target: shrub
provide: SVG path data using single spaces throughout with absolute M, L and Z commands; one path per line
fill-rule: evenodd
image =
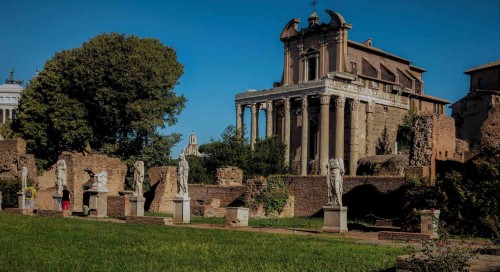
M 262 203 L 264 207 L 265 214 L 268 215 L 275 213 L 280 214 L 282 213 L 290 195 L 290 191 L 284 180 L 288 176 L 284 175 L 274 175 L 268 177 L 267 186 L 262 193 L 256 197 L 255 202 L 259 204 Z
M 2 193 L 2 208 L 7 208 L 18 207 L 18 203 L 17 192 L 21 190 L 21 183 L 20 179 L 15 178 L 13 179 L 9 179 L 0 181 L 0 190 Z

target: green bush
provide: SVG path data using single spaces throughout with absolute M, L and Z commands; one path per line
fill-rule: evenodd
M 286 175 L 273 175 L 268 177 L 267 181 L 267 185 L 263 192 L 255 198 L 251 205 L 263 204 L 266 216 L 275 213 L 280 214 L 282 213 L 290 195 L 290 191 L 288 187 L 285 182 Z
M 0 181 L 0 190 L 2 193 L 2 208 L 9 208 L 18 207 L 18 203 L 17 192 L 21 190 L 21 185 L 20 179 L 15 178 L 13 179 L 9 179 Z
M 416 219 L 416 210 L 435 208 L 441 210 L 440 220 L 446 222 L 447 229 L 451 234 L 479 236 L 492 239 L 497 244 L 500 240 L 500 200 L 497 195 L 500 190 L 500 145 L 495 147 L 486 147 L 473 159 L 465 164 L 461 172 L 452 171 L 445 174 L 443 178 L 437 180 L 435 186 L 431 186 L 427 183 L 415 180 L 405 185 L 404 209 L 406 216 L 406 225 L 412 225 Z

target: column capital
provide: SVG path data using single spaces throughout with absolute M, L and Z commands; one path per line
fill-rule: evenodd
M 367 113 L 373 113 L 375 109 L 375 102 L 371 101 L 369 102 L 368 102 L 366 110 Z
M 325 94 L 321 94 L 323 95 L 320 95 L 320 104 L 323 105 L 329 105 L 330 103 L 330 95 Z
M 282 100 L 284 100 L 284 104 L 285 110 L 289 111 L 291 107 L 290 100 L 290 98 L 288 97 L 286 97 Z
M 351 100 L 350 103 L 350 110 L 353 111 L 357 111 L 359 107 L 360 101 L 358 100 Z
M 273 101 L 271 100 L 267 100 L 266 103 L 267 110 L 268 112 L 272 112 L 273 110 Z
M 258 112 L 257 111 L 257 103 L 251 103 L 250 106 L 252 113 Z
M 242 105 L 237 103 L 236 106 L 235 104 L 237 114 L 240 115 L 242 114 Z
M 338 109 L 344 108 L 345 102 L 345 97 L 341 96 L 339 96 L 335 98 L 335 107 Z
M 302 107 L 303 109 L 307 109 L 308 105 L 308 102 L 307 95 L 302 95 L 301 97 L 302 103 Z

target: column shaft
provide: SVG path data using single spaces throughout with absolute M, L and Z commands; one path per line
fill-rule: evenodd
M 350 149 L 349 147 L 350 152 L 349 165 L 349 176 L 355 176 L 356 174 L 357 165 L 359 149 L 358 142 L 358 126 L 359 128 L 358 119 L 358 115 L 359 104 L 360 104 L 359 100 L 352 100 L 350 103 L 351 118 L 350 121 L 350 139 L 349 143 Z
M 320 98 L 320 106 L 321 104 L 320 112 L 321 116 L 320 120 L 321 124 L 320 131 L 320 160 L 319 164 L 320 170 L 320 175 L 327 175 L 327 169 L 329 157 L 329 118 L 330 96 L 328 95 L 322 95 Z
M 266 137 L 271 137 L 273 133 L 273 101 L 267 101 L 266 120 Z
M 340 158 L 344 159 L 344 116 L 345 98 L 343 97 L 338 97 L 336 98 L 335 99 L 335 108 L 336 112 L 335 114 L 336 118 L 335 127 L 335 158 Z
M 251 106 L 251 148 L 253 151 L 257 137 L 258 130 L 257 129 L 258 124 L 256 123 L 258 122 L 257 118 L 257 107 L 256 103 L 252 103 Z
M 371 139 L 375 136 L 373 134 L 374 128 L 374 117 L 373 115 L 375 107 L 375 103 L 370 101 L 367 105 L 366 116 L 366 155 L 369 156 L 375 155 L 375 146 L 374 148 L 375 139 Z
M 291 108 L 290 99 L 285 97 L 284 102 L 284 135 L 285 155 L 285 166 L 289 166 L 290 156 L 290 126 L 291 122 L 290 113 Z
M 243 109 L 244 109 L 242 105 L 238 104 L 236 104 L 236 126 L 237 130 L 239 133 L 243 133 L 244 115 Z
M 305 176 L 309 172 L 307 171 L 308 165 L 308 147 L 309 139 L 308 141 L 309 127 L 308 106 L 307 96 L 303 95 L 302 98 L 302 131 L 301 152 L 301 175 Z

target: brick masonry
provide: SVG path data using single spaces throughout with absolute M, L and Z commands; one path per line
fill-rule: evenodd
M 306 216 L 312 216 L 322 211 L 322 207 L 327 204 L 327 185 L 325 176 L 293 176 L 288 179 L 287 183 L 289 186 L 294 197 L 294 215 L 299 217 Z M 355 188 L 358 189 L 365 185 L 376 190 L 373 194 L 388 193 L 396 190 L 402 186 L 405 181 L 404 177 L 345 177 L 344 182 L 344 204 L 349 196 L 349 192 Z M 363 201 L 367 199 L 353 199 L 353 201 L 362 202 L 366 205 L 370 204 Z
M 37 209 L 37 215 L 46 217 L 59 218 L 67 217 L 71 216 L 71 211 L 67 210 L 62 210 L 58 211 L 52 210 L 43 210 L 39 209 L 38 211 Z
M 148 170 L 148 174 L 151 184 L 151 188 L 145 195 L 146 198 L 145 209 L 151 212 L 162 213 L 172 213 L 174 210 L 173 199 L 177 193 L 178 186 L 177 183 L 177 168 L 174 166 L 164 166 L 162 167 L 153 167 Z M 191 186 L 188 188 L 191 189 Z
M 131 209 L 130 205 L 129 196 L 107 196 L 107 213 L 109 217 L 125 217 L 130 215 L 130 211 Z
M 203 205 L 210 204 L 213 199 L 220 199 L 220 207 L 225 207 L 229 206 L 234 202 L 239 201 L 244 191 L 244 187 L 240 186 L 225 186 L 223 187 L 215 185 L 210 185 L 191 184 L 189 187 L 189 192 L 191 199 L 191 205 Z
M 21 178 L 21 171 L 22 167 L 28 167 L 28 178 L 36 182 L 38 180 L 37 175 L 34 155 L 30 154 L 26 154 L 26 144 L 25 140 L 21 139 L 10 139 L 6 140 L 0 140 L 0 180 L 2 179 Z

